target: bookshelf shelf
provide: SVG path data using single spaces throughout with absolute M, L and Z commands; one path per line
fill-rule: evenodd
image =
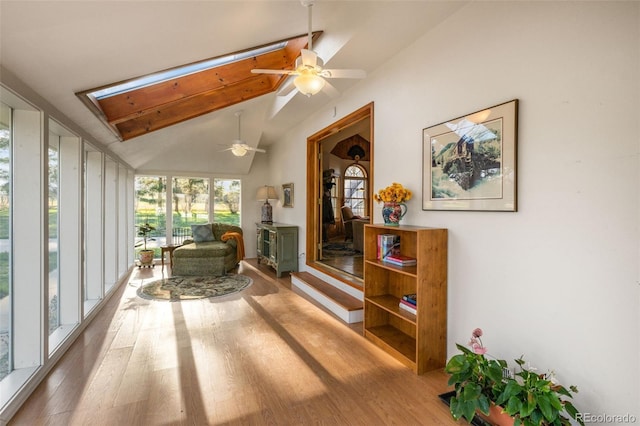
M 415 324 L 416 320 L 416 316 L 406 311 L 399 308 L 400 299 L 396 297 L 389 295 L 382 295 L 378 296 L 373 296 L 369 298 L 369 302 L 378 307 L 385 310 L 390 313 L 394 315 L 398 316 L 406 320 Z
M 364 270 L 364 321 L 365 337 L 377 345 L 404 364 L 419 374 L 443 367 L 446 359 L 447 283 L 447 229 L 404 226 L 390 228 L 383 225 L 365 225 L 364 246 L 365 265 Z M 394 234 L 400 237 L 400 254 L 418 259 L 417 264 L 410 266 L 398 266 L 376 259 L 378 234 Z M 399 307 L 400 300 L 404 294 L 417 294 L 417 315 L 412 314 Z
M 417 277 L 417 266 L 399 266 L 395 265 L 375 259 L 367 259 L 366 262 L 375 264 L 376 266 L 394 271 L 398 273 L 412 276 Z

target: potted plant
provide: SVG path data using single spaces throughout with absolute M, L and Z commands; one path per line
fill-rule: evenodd
M 144 248 L 139 251 L 139 262 L 141 267 L 148 267 L 153 266 L 154 255 L 154 251 L 147 248 L 147 240 L 151 232 L 155 230 L 155 227 L 154 227 L 148 223 L 143 224 L 138 226 L 138 236 L 143 237 L 144 244 Z
M 578 411 L 567 398 L 572 398 L 572 393 L 578 393 L 577 387 L 571 386 L 567 389 L 556 382 L 553 372 L 546 374 L 537 374 L 534 368 L 525 367 L 525 360 L 521 356 L 516 362 L 521 370 L 515 376 L 507 379 L 501 393 L 495 403 L 503 407 L 504 412 L 515 418 L 515 425 L 533 426 L 542 425 L 571 425 L 567 415 L 584 425 L 583 421 L 577 415 Z
M 558 426 L 571 425 L 569 417 L 575 419 L 579 424 L 584 424 L 577 414 L 579 412 L 567 398 L 572 398 L 572 393 L 578 393 L 576 386 L 570 386 L 569 390 L 556 383 L 553 374 L 537 374 L 533 368 L 525 366 L 525 360 L 521 357 L 515 360 L 521 371 L 512 375 L 505 360 L 486 358 L 487 350 L 482 343 L 481 337 L 483 332 L 478 328 L 473 331 L 469 344 L 472 349 L 456 344 L 461 353 L 451 358 L 445 367 L 445 371 L 450 374 L 449 385 L 454 385 L 454 394 L 450 400 L 450 412 L 456 420 L 463 417 L 470 423 L 477 414 L 495 424 L 506 424 L 518 426 Z M 503 416 L 501 420 L 492 416 Z M 505 421 L 504 416 L 509 416 Z
M 503 360 L 489 359 L 485 357 L 486 349 L 481 342 L 482 330 L 478 328 L 473 331 L 470 343 L 471 350 L 459 344 L 455 344 L 462 353 L 454 356 L 447 363 L 445 371 L 451 375 L 448 384 L 454 386 L 455 394 L 450 401 L 450 412 L 456 420 L 463 417 L 470 423 L 478 411 L 489 416 L 491 402 L 496 400 L 502 392 L 504 385 L 503 380 L 503 372 L 507 367 L 507 363 Z

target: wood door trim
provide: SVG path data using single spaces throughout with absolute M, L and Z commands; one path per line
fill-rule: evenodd
M 322 172 L 319 168 L 320 153 L 318 147 L 323 139 L 347 128 L 367 118 L 370 120 L 370 152 L 368 196 L 368 211 L 372 213 L 373 201 L 371 190 L 373 180 L 374 164 L 374 103 L 371 102 L 312 135 L 307 138 L 307 189 L 306 230 L 306 266 L 327 273 L 327 269 L 319 265 L 317 257 L 318 246 L 321 242 L 320 225 L 317 220 L 320 214 L 321 202 L 321 195 L 319 185 Z M 350 280 L 341 279 L 338 275 L 337 278 L 349 285 L 356 287 Z

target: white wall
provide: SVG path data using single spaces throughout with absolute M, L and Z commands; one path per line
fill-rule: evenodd
M 306 154 L 306 137 L 369 102 L 375 101 L 374 191 L 397 180 L 416 192 L 403 223 L 415 225 L 449 228 L 449 301 L 448 356 L 456 354 L 455 342 L 466 344 L 474 327 L 485 329 L 485 343 L 492 355 L 510 360 L 523 354 L 539 371 L 555 370 L 562 384 L 576 384 L 580 390 L 575 401 L 578 408 L 592 413 L 633 414 L 640 420 L 640 374 L 639 199 L 640 3 L 633 2 L 473 2 L 422 37 L 341 98 L 290 132 L 284 142 L 272 148 L 270 169 L 273 182 L 295 182 L 295 209 L 273 209 L 279 221 L 299 224 L 301 253 L 304 248 L 306 171 L 298 163 Z M 520 100 L 518 160 L 518 213 L 421 211 L 422 128 L 516 98 Z M 382 222 L 378 205 L 373 217 Z

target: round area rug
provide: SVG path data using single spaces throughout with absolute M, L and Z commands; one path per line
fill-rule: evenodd
M 246 276 L 238 274 L 234 274 L 219 277 L 209 276 L 177 276 L 158 280 L 144 285 L 139 288 L 137 292 L 139 296 L 146 299 L 176 301 L 216 297 L 222 296 L 238 292 L 246 288 L 252 284 L 252 279 Z

